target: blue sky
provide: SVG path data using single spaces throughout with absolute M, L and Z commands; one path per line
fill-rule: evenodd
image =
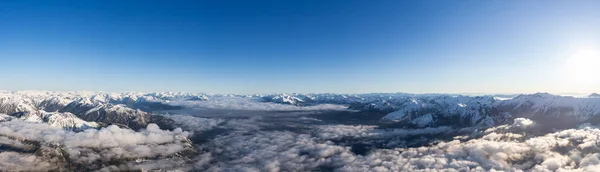
M 317 92 L 352 93 L 383 92 L 440 93 L 463 93 L 600 92 L 600 83 L 593 74 L 574 81 L 572 75 L 585 75 L 571 72 L 565 65 L 576 52 L 594 50 L 600 48 L 600 1 L 354 1 L 350 0 L 250 1 L 111 1 L 44 1 L 19 0 L 15 1 L 0 1 L 0 62 L 3 70 L 0 74 L 0 89 L 17 90 L 61 90 L 122 91 L 168 91 L 234 93 Z

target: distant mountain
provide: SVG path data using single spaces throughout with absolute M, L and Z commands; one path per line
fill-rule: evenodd
M 405 101 L 398 105 L 398 109 L 382 118 L 383 121 L 404 123 L 408 125 L 414 125 L 418 127 L 439 126 L 490 126 L 494 124 L 494 120 L 491 114 L 492 104 L 497 101 L 497 100 L 490 96 L 478 96 L 474 97 L 460 96 L 420 96 L 410 98 L 410 101 Z
M 0 113 L 19 118 L 24 118 L 49 123 L 58 119 L 63 119 L 66 121 L 55 124 L 67 128 L 71 128 L 75 129 L 87 126 L 94 127 L 91 122 L 97 122 L 105 124 L 119 124 L 127 126 L 133 129 L 139 129 L 144 127 L 150 123 L 155 123 L 166 129 L 173 129 L 173 121 L 165 117 L 157 115 L 153 115 L 145 111 L 176 109 L 181 107 L 172 106 L 160 103 L 156 97 L 140 94 L 111 94 L 99 93 L 77 92 L 54 92 L 32 91 L 24 91 L 22 92 L 0 92 Z M 90 125 L 86 125 L 85 121 L 90 121 Z
M 91 122 L 85 121 L 79 118 L 73 114 L 68 112 L 63 113 L 55 112 L 47 112 L 40 110 L 36 112 L 25 112 L 13 113 L 12 116 L 4 115 L 4 113 L 1 121 L 6 121 L 11 120 L 14 118 L 18 118 L 23 120 L 27 122 L 42 123 L 46 123 L 51 126 L 59 127 L 64 129 L 80 131 L 91 128 L 97 128 L 101 126 L 101 125 L 95 122 Z
M 582 123 L 600 124 L 600 97 L 595 97 L 581 98 L 569 96 L 561 96 L 544 93 L 536 93 L 538 94 L 525 95 L 521 95 L 509 100 L 502 101 L 495 103 L 492 111 L 493 115 L 499 116 L 504 115 L 514 118 L 529 118 L 539 123 L 543 123 L 557 128 L 570 127 Z
M 446 97 L 442 96 L 434 97 L 418 97 L 404 105 L 396 111 L 389 114 L 382 118 L 383 121 L 393 122 L 397 122 L 416 125 L 420 127 L 431 126 L 449 125 L 456 126 L 491 126 L 501 124 L 505 124 L 511 121 L 515 118 L 526 118 L 534 120 L 537 123 L 558 128 L 563 128 L 572 127 L 579 124 L 584 123 L 600 124 L 600 98 L 581 98 L 566 96 L 551 95 L 546 93 L 539 93 L 528 95 L 521 95 L 511 99 L 499 100 L 489 96 L 479 97 L 466 97 L 462 96 L 454 97 Z
M 57 126 L 74 129 L 82 127 L 94 127 L 96 122 L 98 125 L 117 124 L 127 126 L 133 129 L 140 129 L 151 123 L 156 123 L 162 128 L 173 129 L 173 121 L 163 116 L 152 114 L 156 111 L 181 109 L 186 107 L 174 105 L 168 102 L 177 100 L 194 101 L 209 101 L 233 98 L 298 106 L 312 106 L 322 104 L 348 105 L 349 109 L 367 113 L 371 112 L 388 113 L 380 121 L 385 124 L 395 124 L 399 126 L 418 127 L 451 126 L 461 127 L 470 126 L 491 126 L 499 124 L 504 124 L 520 117 L 532 119 L 539 123 L 545 123 L 557 127 L 566 127 L 581 123 L 600 123 L 600 96 L 593 94 L 587 97 L 580 97 L 560 96 L 541 93 L 526 95 L 520 95 L 513 98 L 492 96 L 472 96 L 432 94 L 383 93 L 363 94 L 284 94 L 262 95 L 206 94 L 176 93 L 169 92 L 159 93 L 119 93 L 69 92 L 21 91 L 0 91 L 0 112 L 16 118 L 36 120 L 40 122 L 53 123 Z M 55 122 L 60 119 L 66 122 Z
M 349 105 L 349 108 L 353 110 L 366 111 L 374 111 L 391 112 L 398 109 L 397 104 L 408 99 L 412 94 L 402 93 L 383 93 L 361 94 L 340 94 L 322 93 L 320 94 L 287 94 L 265 95 L 254 95 L 253 97 L 259 98 L 263 101 L 283 104 L 287 104 L 299 106 L 310 106 L 320 104 L 330 104 Z
M 261 97 L 263 101 L 268 102 L 272 102 L 276 103 L 293 105 L 300 106 L 305 105 L 305 101 L 302 99 L 295 96 L 293 96 L 285 94 L 281 94 L 279 95 L 274 95 Z M 307 99 L 306 97 L 305 99 Z
M 400 126 L 425 127 L 436 126 L 454 126 L 458 127 L 473 126 L 491 126 L 499 124 L 505 124 L 516 118 L 529 118 L 539 123 L 558 128 L 571 127 L 578 124 L 585 123 L 600 124 L 600 95 L 595 93 L 585 97 L 560 96 L 543 93 L 524 95 L 519 95 L 515 97 L 491 95 L 487 96 L 469 96 L 434 94 L 381 93 L 383 94 L 300 94 L 265 96 L 265 101 L 300 106 L 309 106 L 319 104 L 348 104 L 350 109 L 366 112 L 375 111 L 389 113 L 380 120 L 384 123 L 394 123 Z

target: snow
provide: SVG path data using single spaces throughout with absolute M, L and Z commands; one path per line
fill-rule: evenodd
M 438 95 L 436 96 L 414 96 L 406 101 L 397 103 L 398 110 L 390 113 L 383 117 L 382 120 L 400 122 L 405 121 L 422 127 L 425 126 L 429 126 L 435 123 L 434 118 L 438 115 L 445 117 L 458 115 L 460 119 L 471 118 L 470 122 L 483 121 L 485 124 L 492 120 L 487 116 L 480 113 L 480 109 L 490 109 L 496 100 L 489 96 L 478 96 L 474 97 L 466 96 L 452 96 Z
M 530 118 L 538 116 L 569 118 L 581 123 L 589 121 L 594 116 L 600 115 L 600 97 L 597 98 L 592 96 L 584 97 L 561 96 L 544 93 L 538 93 L 529 95 L 522 95 L 508 99 L 499 99 L 498 97 L 486 96 L 479 96 L 475 97 L 465 96 L 415 96 L 409 100 L 395 105 L 399 109 L 384 116 L 381 120 L 400 122 L 404 121 L 422 126 L 429 126 L 432 124 L 425 124 L 425 121 L 435 123 L 433 120 L 429 120 L 431 115 L 447 116 L 458 116 L 462 119 L 471 119 L 467 121 L 481 121 L 481 125 L 490 126 L 496 123 L 503 123 L 504 117 L 513 118 L 523 117 Z M 428 113 L 421 112 L 434 112 L 434 114 Z M 498 117 L 495 121 L 492 117 Z
M 54 106 L 64 106 L 74 102 L 93 108 L 86 113 L 93 113 L 104 110 L 118 112 L 123 115 L 146 112 L 128 107 L 131 102 L 158 102 L 181 105 L 190 108 L 214 108 L 242 110 L 341 110 L 355 104 L 365 105 L 357 108 L 362 110 L 373 109 L 389 112 L 383 119 L 406 122 L 424 128 L 418 129 L 405 128 L 381 129 L 376 125 L 321 125 L 302 134 L 289 131 L 243 130 L 254 133 L 223 135 L 210 141 L 217 149 L 206 149 L 219 152 L 213 154 L 217 159 L 197 161 L 207 164 L 217 162 L 216 166 L 226 171 L 230 168 L 240 170 L 257 170 L 306 171 L 315 170 L 318 165 L 334 165 L 335 170 L 346 171 L 433 171 L 437 170 L 490 171 L 496 170 L 515 171 L 525 170 L 536 171 L 591 171 L 600 168 L 600 156 L 597 152 L 600 130 L 591 124 L 580 125 L 578 129 L 561 130 L 535 135 L 526 132 L 542 124 L 535 118 L 528 119 L 518 116 L 520 112 L 548 116 L 572 117 L 583 123 L 600 114 L 600 98 L 592 96 L 584 97 L 560 96 L 541 93 L 503 99 L 493 96 L 417 95 L 398 93 L 368 94 L 294 94 L 252 95 L 176 93 L 172 92 L 154 93 L 104 93 L 90 92 L 0 91 L 0 122 L 2 134 L 20 139 L 28 139 L 45 143 L 60 143 L 75 156 L 93 153 L 89 158 L 98 157 L 110 159 L 112 155 L 134 159 L 141 163 L 154 161 L 136 158 L 164 156 L 169 158 L 188 144 L 183 138 L 190 136 L 181 129 L 170 131 L 161 131 L 157 125 L 151 124 L 139 132 L 114 126 L 90 130 L 86 129 L 99 127 L 98 123 L 82 120 L 72 113 L 49 110 Z M 383 149 L 375 149 L 364 155 L 358 155 L 352 152 L 350 146 L 338 145 L 333 140 L 351 138 L 368 143 L 378 139 L 388 142 L 388 138 L 403 140 L 405 136 L 418 136 L 422 134 L 443 134 L 453 128 L 449 126 L 434 126 L 443 117 L 471 121 L 467 125 L 475 126 L 482 125 L 495 127 L 484 130 L 480 138 L 468 140 L 450 140 L 419 147 L 395 147 Z M 253 127 L 251 123 L 245 126 L 238 120 L 213 119 L 182 115 L 171 115 L 174 122 L 185 129 L 198 133 L 218 127 Z M 511 117 L 506 125 L 498 126 L 496 117 Z M 301 117 L 297 120 L 319 120 L 313 118 Z M 103 150 L 109 152 L 94 152 L 99 148 L 111 148 Z M 19 157 L 5 152 L 1 156 Z M 9 143 L 4 138 L 0 136 L 0 143 Z M 61 128 L 73 128 L 81 131 L 69 131 Z M 223 157 L 231 161 L 218 161 Z M 570 150 L 566 154 L 560 150 Z M 192 100 L 193 96 L 201 98 Z M 33 160 L 22 163 L 37 162 Z
M 514 107 L 513 109 L 524 108 L 528 108 L 533 110 L 536 112 L 550 112 L 556 109 L 566 109 L 567 113 L 554 113 L 557 115 L 567 115 L 571 116 L 581 122 L 585 121 L 596 115 L 600 115 L 600 98 L 596 98 L 592 97 L 588 98 L 583 97 L 561 96 L 544 93 L 535 93 L 537 94 L 525 95 L 521 95 L 514 98 L 510 100 L 501 101 L 495 104 L 495 106 Z
M 517 96 L 513 98 L 508 96 L 472 96 L 433 94 L 381 93 L 363 94 L 332 94 L 328 93 L 318 94 L 279 94 L 263 95 L 257 94 L 247 95 L 168 92 L 147 93 L 139 92 L 117 93 L 89 92 L 85 91 L 69 92 L 35 91 L 0 91 L 0 112 L 7 114 L 18 112 L 36 112 L 54 106 L 63 107 L 73 102 L 93 106 L 95 107 L 86 113 L 93 113 L 103 109 L 127 114 L 136 111 L 124 104 L 135 102 L 157 102 L 166 104 L 208 108 L 236 108 L 242 110 L 251 110 L 269 108 L 273 110 L 310 110 L 347 109 L 366 111 L 374 110 L 389 113 L 381 120 L 388 121 L 404 121 L 422 126 L 431 126 L 425 122 L 435 123 L 434 118 L 455 116 L 466 121 L 471 121 L 472 125 L 493 125 L 496 121 L 490 116 L 530 117 L 517 114 L 520 108 L 530 109 L 534 112 L 540 114 L 565 115 L 573 116 L 578 122 L 585 122 L 595 116 L 600 114 L 600 97 L 593 95 L 581 97 L 560 96 L 543 93 Z M 502 114 L 490 114 L 490 109 L 500 109 Z M 30 116 L 30 121 L 40 121 L 34 116 Z M 558 108 L 569 113 L 563 113 L 555 112 Z M 571 113 L 568 109 L 573 109 Z
M 25 122 L 34 123 L 45 123 L 51 126 L 59 128 L 78 130 L 82 130 L 90 128 L 95 128 L 100 126 L 95 122 L 88 122 L 81 119 L 72 114 L 67 112 L 63 113 L 55 112 L 47 112 L 40 110 L 36 112 L 29 112 L 18 118 Z
M 494 97 L 495 100 L 503 101 L 504 100 L 510 100 L 513 98 L 503 97 Z

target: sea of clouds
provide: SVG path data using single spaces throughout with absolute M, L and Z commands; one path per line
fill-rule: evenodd
M 69 131 L 42 123 L 33 123 L 19 119 L 3 120 L 0 125 L 0 168 L 9 171 L 85 170 L 110 171 L 162 169 L 176 171 L 440 171 L 597 171 L 600 167 L 600 128 L 583 123 L 577 128 L 562 130 L 550 130 L 551 126 L 542 126 L 529 119 L 518 118 L 510 125 L 503 125 L 490 128 L 461 128 L 439 127 L 418 129 L 396 128 L 382 128 L 376 125 L 354 125 L 328 124 L 313 116 L 264 116 L 213 118 L 200 117 L 187 114 L 167 114 L 179 128 L 172 130 L 163 130 L 153 123 L 138 131 L 113 125 L 95 129 L 88 129 L 81 131 Z M 191 108 L 201 108 L 266 111 L 328 110 L 346 110 L 343 106 L 300 107 L 244 100 L 224 100 L 211 101 L 184 101 L 170 103 Z
M 188 150 L 193 151 L 193 147 L 190 147 L 187 139 L 189 133 L 179 128 L 172 131 L 162 130 L 155 124 L 150 124 L 144 129 L 137 131 L 112 125 L 101 129 L 89 129 L 79 132 L 69 131 L 58 127 L 54 127 L 44 123 L 34 123 L 28 122 L 18 119 L 14 119 L 9 121 L 0 122 L 0 144 L 13 148 L 14 151 L 4 151 L 0 153 L 0 159 L 5 159 L 4 164 L 0 164 L 1 169 L 12 171 L 44 171 L 53 169 L 57 169 L 59 164 L 64 163 L 62 158 L 68 158 L 69 163 L 77 164 L 93 168 L 100 168 L 103 166 L 93 167 L 94 165 L 103 164 L 116 160 L 129 160 L 143 158 L 167 157 L 180 152 Z M 40 156 L 40 152 L 46 152 L 48 157 Z M 31 163 L 41 164 L 31 167 Z M 119 169 L 119 167 L 114 167 L 114 169 Z M 122 168 L 129 169 L 127 166 Z
M 466 137 L 474 137 L 470 139 L 454 139 L 417 147 L 375 148 L 365 155 L 358 155 L 352 151 L 352 147 L 336 144 L 334 140 L 341 137 L 365 137 L 375 140 L 397 138 L 405 138 L 410 135 L 433 132 L 451 132 L 446 128 L 407 130 L 384 130 L 376 129 L 372 126 L 346 126 L 342 125 L 326 126 L 313 133 L 298 133 L 287 131 L 280 131 L 258 132 L 252 134 L 241 131 L 215 138 L 209 143 L 201 146 L 211 153 L 210 160 L 197 167 L 204 171 L 308 171 L 312 170 L 333 171 L 430 171 L 435 170 L 458 171 L 566 171 L 593 171 L 599 168 L 600 159 L 598 140 L 600 129 L 584 125 L 576 129 L 571 129 L 538 135 L 531 135 L 529 128 L 535 125 L 533 121 L 521 118 L 515 120 L 514 124 L 501 126 L 481 131 L 476 129 Z
M 348 110 L 348 106 L 331 104 L 320 104 L 312 106 L 295 106 L 270 102 L 261 102 L 257 100 L 253 99 L 238 97 L 215 97 L 207 101 L 181 100 L 176 100 L 165 102 L 170 105 L 183 106 L 194 109 L 211 109 L 234 110 L 257 111 L 308 111 L 331 110 Z

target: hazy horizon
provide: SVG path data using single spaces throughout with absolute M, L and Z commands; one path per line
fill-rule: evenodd
M 350 95 L 373 94 L 404 94 L 425 95 L 429 94 L 433 95 L 437 94 L 444 95 L 457 95 L 470 96 L 493 95 L 503 95 L 507 96 L 516 95 L 524 95 L 540 93 L 546 93 L 554 95 L 565 96 L 576 96 L 574 97 L 588 96 L 597 92 L 584 93 L 566 92 L 531 92 L 509 93 L 455 93 L 433 92 L 414 93 L 412 92 L 366 92 L 354 93 L 332 92 L 276 92 L 254 93 L 239 93 L 225 92 L 221 93 L 215 92 L 201 92 L 203 91 L 196 92 L 174 91 L 105 91 L 83 90 L 14 90 L 0 89 L 0 91 L 17 92 L 80 92 L 103 93 L 180 93 L 203 94 L 209 94 L 222 95 L 226 94 L 237 95 L 255 95 L 253 94 L 262 95 L 289 94 L 346 94 Z

